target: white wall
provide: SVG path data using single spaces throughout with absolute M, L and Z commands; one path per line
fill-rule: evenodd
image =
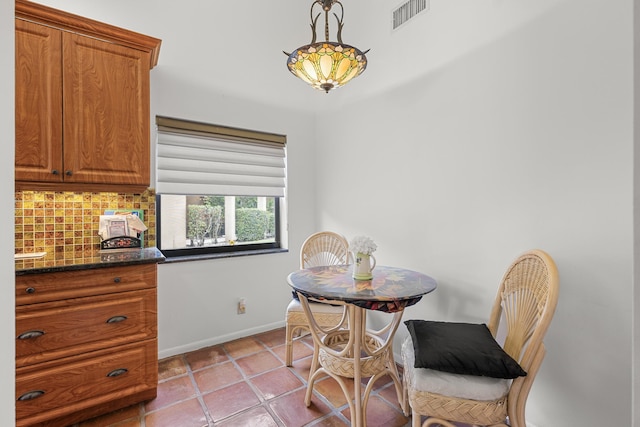
M 0 391 L 0 426 L 15 426 L 15 387 L 13 386 L 15 377 L 15 302 L 14 285 L 15 281 L 14 266 L 11 256 L 14 252 L 14 239 L 10 238 L 14 233 L 14 208 L 12 203 L 2 203 L 0 209 L 0 235 L 5 237 L 0 248 L 0 282 L 2 286 L 0 297 L 0 348 L 0 384 L 4 384 Z M 13 21 L 14 11 L 14 0 L 0 0 L 0 94 L 0 126 L 4 140 L 0 162 L 0 200 L 9 201 L 14 199 L 14 134 L 14 25 Z
M 549 251 L 559 265 L 562 289 L 557 312 L 548 335 L 548 354 L 533 388 L 527 408 L 528 421 L 539 427 L 631 426 L 633 277 L 633 0 L 431 0 L 431 11 L 392 34 L 388 16 L 399 0 L 351 0 L 345 3 L 344 41 L 370 51 L 368 71 L 346 87 L 328 95 L 311 91 L 287 73 L 280 49 L 289 50 L 308 41 L 308 2 L 252 3 L 252 14 L 233 2 L 192 2 L 47 0 L 54 6 L 163 38 L 159 67 L 152 71 L 152 113 L 288 134 L 289 138 L 289 228 L 291 253 L 166 265 L 159 268 L 160 350 L 166 355 L 267 328 L 281 321 L 288 297 L 285 275 L 297 266 L 297 251 L 304 237 L 317 229 L 332 228 L 347 235 L 368 234 L 378 242 L 378 262 L 422 270 L 439 279 L 439 289 L 407 312 L 405 317 L 485 321 L 499 280 L 510 261 L 522 251 L 536 247 Z M 261 52 L 250 68 L 236 68 L 247 48 Z M 247 297 L 248 314 L 235 315 L 236 297 Z M 12 313 L 12 293 L 1 300 Z M 315 119 L 303 111 L 319 111 Z
M 432 0 L 430 12 L 388 38 L 371 33 L 359 38 L 380 39 L 382 44 L 371 50 L 369 68 L 353 85 L 340 90 L 340 118 L 330 128 L 318 126 L 317 163 L 320 228 L 334 228 L 350 236 L 363 233 L 377 240 L 377 263 L 405 266 L 429 273 L 438 279 L 440 288 L 406 313 L 404 317 L 486 322 L 500 277 L 512 259 L 525 250 L 538 247 L 549 252 L 558 264 L 561 280 L 560 302 L 547 338 L 548 354 L 532 390 L 527 409 L 528 421 L 540 427 L 631 426 L 633 275 L 633 110 L 632 1 L 492 1 Z M 386 17 L 375 13 L 357 31 L 388 25 Z M 385 86 L 385 75 L 395 79 L 410 64 L 412 79 Z M 397 338 L 407 335 L 404 327 Z
M 634 289 L 633 302 L 634 306 L 633 319 L 633 381 L 632 406 L 633 426 L 640 426 L 640 292 L 638 286 L 640 281 L 640 186 L 635 183 L 640 182 L 640 152 L 638 148 L 640 141 L 640 108 L 640 76 L 636 70 L 640 70 L 640 24 L 640 0 L 634 0 L 634 71 L 634 124 Z
M 288 228 L 290 252 L 257 256 L 248 256 L 193 262 L 159 265 L 159 344 L 161 357 L 172 355 L 283 326 L 286 307 L 291 298 L 291 290 L 286 282 L 287 273 L 298 268 L 299 259 L 298 250 L 305 237 L 315 231 L 314 207 L 315 203 L 314 185 L 313 148 L 314 122 L 311 114 L 246 101 L 218 92 L 209 93 L 178 76 L 168 74 L 160 67 L 152 72 L 153 108 L 157 114 L 191 119 L 283 134 L 287 135 L 288 178 Z M 242 297 L 246 299 L 247 313 L 239 316 L 236 311 L 238 299 Z
M 182 96 L 172 99 L 178 112 L 191 109 L 193 105 L 220 106 L 236 99 L 240 104 L 258 102 L 268 106 L 280 105 L 296 111 L 311 111 L 329 100 L 325 97 L 310 96 L 308 87 L 288 72 L 283 50 L 290 51 L 310 41 L 309 8 L 311 2 L 290 0 L 277 2 L 251 1 L 249 8 L 240 2 L 216 0 L 209 1 L 187 0 L 178 1 L 164 0 L 95 0 L 90 2 L 79 0 L 38 0 L 39 3 L 162 39 L 159 61 L 159 68 L 168 80 L 204 89 L 203 93 L 194 93 L 192 99 Z M 240 111 L 227 125 L 234 126 L 236 122 L 246 122 L 247 115 Z M 291 20 L 291 16 L 303 16 L 302 21 Z M 154 87 L 153 93 L 163 92 L 164 88 Z M 215 119 L 207 115 L 204 120 Z

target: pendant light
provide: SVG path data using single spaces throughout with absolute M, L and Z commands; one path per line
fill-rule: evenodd
M 343 26 L 343 20 L 344 12 L 342 4 L 339 0 L 314 0 L 310 9 L 312 36 L 311 43 L 300 47 L 291 53 L 283 52 L 288 56 L 287 65 L 290 72 L 316 89 L 325 91 L 327 93 L 331 90 L 344 85 L 366 70 L 367 62 L 366 54 L 368 50 L 364 52 L 355 47 L 343 43 L 341 35 Z M 335 5 L 340 6 L 340 15 L 333 13 L 337 21 L 337 41 L 329 41 L 329 13 Z M 316 32 L 317 22 L 322 12 L 318 12 L 314 18 L 314 8 L 319 5 L 323 9 L 325 24 L 325 41 L 316 42 Z

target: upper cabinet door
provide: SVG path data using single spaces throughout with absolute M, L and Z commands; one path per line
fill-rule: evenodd
M 17 190 L 114 191 L 143 192 L 150 185 L 150 70 L 157 64 L 161 40 L 135 32 L 24 0 L 15 0 L 16 32 L 15 74 L 16 78 L 16 152 L 15 181 Z
M 63 46 L 64 118 L 63 122 L 64 148 L 64 182 L 123 184 L 148 186 L 150 178 L 150 146 L 149 73 L 150 53 L 71 33 L 65 32 L 63 36 Z
M 62 182 L 62 82 L 61 59 L 61 31 L 50 27 L 16 19 L 15 50 L 15 180 Z

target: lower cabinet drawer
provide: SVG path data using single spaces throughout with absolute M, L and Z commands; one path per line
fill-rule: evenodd
M 114 293 L 147 288 L 156 288 L 157 269 L 156 264 L 141 264 L 143 265 L 124 266 L 94 269 L 66 271 L 36 274 L 17 275 L 15 279 L 16 306 L 82 297 Z
M 22 306 L 16 307 L 16 366 L 18 367 L 95 350 L 112 347 L 130 342 L 136 342 L 157 337 L 157 300 L 155 288 L 114 294 Z
M 111 401 L 125 398 L 157 387 L 157 340 L 153 339 L 142 343 L 131 344 L 87 354 L 16 369 L 16 425 L 26 426 L 57 418 L 98 405 L 107 405 Z

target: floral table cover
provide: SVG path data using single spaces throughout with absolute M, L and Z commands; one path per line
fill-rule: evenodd
M 437 283 L 433 278 L 418 272 L 401 268 L 385 266 L 375 266 L 372 280 L 357 280 L 352 277 L 352 265 L 347 265 L 314 267 L 293 272 L 288 277 L 288 281 L 294 290 L 310 298 L 343 301 L 367 309 L 388 312 L 396 312 L 417 303 L 424 295 L 436 289 Z

